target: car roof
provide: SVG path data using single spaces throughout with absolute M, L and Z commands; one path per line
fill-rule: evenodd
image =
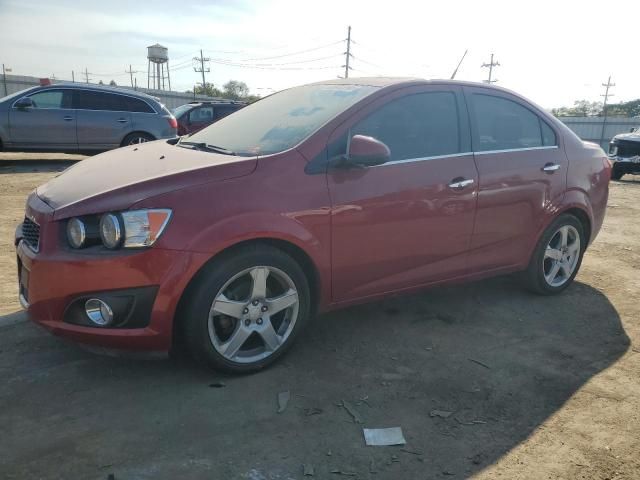
M 85 84 L 74 82 L 57 82 L 47 85 L 36 87 L 36 89 L 55 88 L 59 87 L 70 88 L 85 90 L 104 91 L 104 92 L 124 94 L 130 96 L 142 98 L 146 100 L 152 100 L 159 103 L 160 101 L 158 98 L 148 94 L 126 88 L 103 85 L 89 84 Z
M 246 102 L 234 100 L 226 99 L 213 99 L 215 100 L 192 101 L 185 105 L 191 105 L 195 107 L 203 105 L 235 105 L 242 106 L 246 105 Z

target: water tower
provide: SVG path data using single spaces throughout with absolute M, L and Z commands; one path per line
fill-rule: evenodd
M 160 44 L 156 44 L 148 47 L 148 88 L 152 88 L 158 90 L 165 90 L 165 80 L 166 80 L 170 91 L 171 89 L 169 69 L 168 49 Z

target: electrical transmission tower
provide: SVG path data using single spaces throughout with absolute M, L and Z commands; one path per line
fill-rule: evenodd
M 488 67 L 489 69 L 489 75 L 487 80 L 484 80 L 484 83 L 488 83 L 489 84 L 494 83 L 498 81 L 497 79 L 492 79 L 492 72 L 494 67 L 500 66 L 500 63 L 497 61 L 494 62 L 494 55 L 492 52 L 490 63 L 485 63 L 480 66 L 484 68 Z
M 350 54 L 351 46 L 351 26 L 348 26 L 347 47 L 345 54 L 346 59 L 345 61 L 345 65 L 342 66 L 345 68 L 345 74 L 344 78 L 348 78 L 349 72 L 352 69 L 349 64 L 350 64 L 350 58 L 354 57 L 352 56 L 351 52 Z
M 605 87 L 605 93 L 599 96 L 604 97 L 603 108 L 603 120 L 600 141 L 600 145 L 601 147 L 604 140 L 605 128 L 607 120 L 607 106 L 609 98 L 610 97 L 615 95 L 609 92 L 610 88 L 615 86 L 615 83 L 611 83 L 611 76 L 609 76 L 607 83 L 602 83 L 602 86 Z
M 193 57 L 193 60 L 199 63 L 200 67 L 194 66 L 194 71 L 202 74 L 202 83 L 203 93 L 205 93 L 206 86 L 205 79 L 205 73 L 209 73 L 211 69 L 207 66 L 205 69 L 205 63 L 210 61 L 210 57 L 203 57 L 203 53 L 200 49 L 200 57 Z M 194 92 L 195 95 L 195 89 Z

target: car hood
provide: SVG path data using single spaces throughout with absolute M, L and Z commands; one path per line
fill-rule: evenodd
M 254 157 L 243 157 L 226 155 L 177 147 L 162 140 L 117 149 L 81 161 L 47 183 L 37 188 L 37 195 L 54 210 L 54 220 L 73 216 L 125 209 L 138 202 L 157 195 L 195 185 L 229 179 L 247 175 L 255 170 L 258 160 Z
M 640 133 L 633 132 L 631 133 L 627 133 L 619 134 L 613 137 L 615 141 L 616 140 L 622 140 L 629 141 L 640 142 Z

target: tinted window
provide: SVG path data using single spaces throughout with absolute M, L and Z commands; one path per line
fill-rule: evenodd
M 385 143 L 391 149 L 391 161 L 454 154 L 460 152 L 460 135 L 456 99 L 454 94 L 450 92 L 434 92 L 411 95 L 389 102 L 374 113 L 370 115 L 351 129 L 351 135 L 359 134 L 371 136 Z
M 533 112 L 516 102 L 502 98 L 481 94 L 474 94 L 472 98 L 478 135 L 476 151 L 489 151 L 539 147 L 545 145 L 555 145 L 555 136 L 552 130 Z
M 214 117 L 216 120 L 224 117 L 230 114 L 239 109 L 239 107 L 228 105 L 230 106 L 216 106 L 215 110 L 215 114 Z
M 362 85 L 317 84 L 292 88 L 269 96 L 239 110 L 191 136 L 189 140 L 195 142 L 204 142 L 230 149 L 241 155 L 266 155 L 286 150 L 298 144 L 330 120 L 374 91 L 379 87 Z
M 34 108 L 50 109 L 71 108 L 71 92 L 68 90 L 45 90 L 47 91 L 42 91 L 29 96 L 33 103 Z
M 142 100 L 137 98 L 126 96 L 121 96 L 125 104 L 125 111 L 144 113 L 156 113 L 149 105 L 149 104 Z
M 541 130 L 542 134 L 543 146 L 552 146 L 557 145 L 556 137 L 554 132 L 544 121 L 540 120 Z
M 78 90 L 78 108 L 87 110 L 120 111 L 126 111 L 127 105 L 125 101 L 126 97 L 120 95 L 108 93 L 92 91 Z
M 204 106 L 197 108 L 193 109 L 189 114 L 189 119 L 191 123 L 209 123 L 213 121 L 214 117 L 214 112 L 213 107 L 209 106 Z

